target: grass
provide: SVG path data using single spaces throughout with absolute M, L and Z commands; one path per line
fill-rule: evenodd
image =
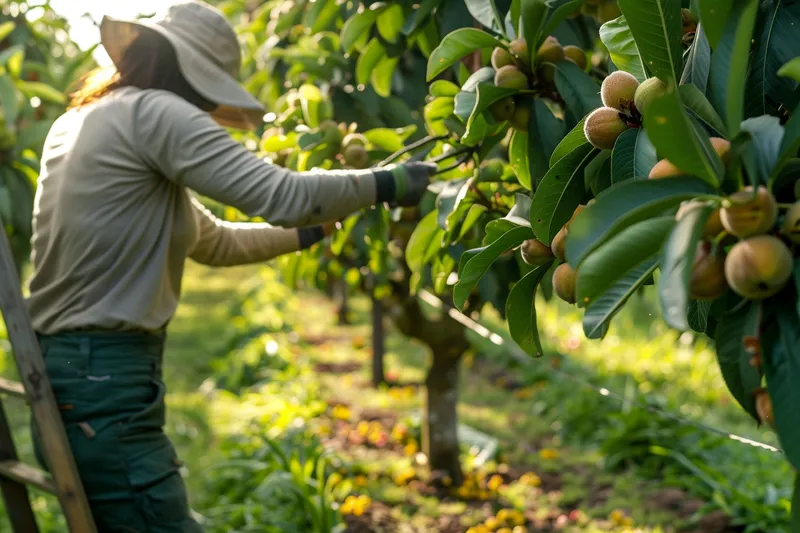
M 604 342 L 587 341 L 581 333 L 575 309 L 553 303 L 539 306 L 549 358 L 514 367 L 506 352 L 474 340 L 480 354 L 466 354 L 462 370 L 459 415 L 462 422 L 497 439 L 504 461 L 518 474 L 507 476 L 501 492 L 477 503 L 450 496 L 443 502 L 432 494 L 424 470 L 404 448 L 378 450 L 338 439 L 336 431 L 353 434 L 361 417 L 378 411 L 412 428 L 421 408 L 421 389 L 372 389 L 368 384 L 368 303 L 359 297 L 352 300 L 352 326 L 337 326 L 331 303 L 317 293 L 292 293 L 275 279 L 274 270 L 251 267 L 215 270 L 190 264 L 184 283 L 184 296 L 169 331 L 164 374 L 169 388 L 167 430 L 186 465 L 187 484 L 198 511 L 212 514 L 221 500 L 209 491 L 210 468 L 222 460 L 225 437 L 253 430 L 273 436 L 297 424 L 309 424 L 352 466 L 346 477 L 367 480 L 359 489 L 373 497 L 373 511 L 362 517 L 348 516 L 349 531 L 364 531 L 379 515 L 412 531 L 459 532 L 492 516 L 501 508 L 535 509 L 550 526 L 564 520 L 568 531 L 627 531 L 620 523 L 620 510 L 643 532 L 674 531 L 685 521 L 697 532 L 709 531 L 695 512 L 714 499 L 709 509 L 724 509 L 733 515 L 760 518 L 759 512 L 774 514 L 791 475 L 781 459 L 727 440 L 708 439 L 665 422 L 646 411 L 597 395 L 550 371 L 552 365 L 634 399 L 645 393 L 679 414 L 772 443 L 774 436 L 756 429 L 732 402 L 719 376 L 711 348 L 706 342 L 676 335 L 660 325 L 649 299 L 637 301 L 632 311 L 621 314 Z M 386 363 L 393 379 L 403 383 L 423 382 L 428 355 L 424 347 L 389 330 Z M 654 445 L 681 451 L 702 449 L 709 472 L 687 470 L 698 457 L 688 456 L 689 466 L 653 455 Z M 44 532 L 65 531 L 52 498 L 36 495 Z M 19 451 L 29 461 L 31 456 L 25 415 L 16 408 L 11 413 Z M 756 494 L 744 503 L 723 484 L 711 490 L 698 474 L 714 477 L 720 472 L 730 482 Z M 525 489 L 517 479 L 527 471 L 542 479 L 541 487 Z M 472 474 L 490 476 L 503 467 L 492 461 Z M 334 405 L 350 405 L 346 422 L 331 415 Z M 8 355 L 0 360 L 1 375 L 14 377 Z M 398 483 L 397 476 L 413 470 L 414 481 Z M 355 363 L 341 372 L 334 368 L 344 363 Z M 497 325 L 497 319 L 487 312 L 486 321 Z M 468 469 L 475 457 L 464 456 Z M 0 516 L 0 532 L 8 529 Z

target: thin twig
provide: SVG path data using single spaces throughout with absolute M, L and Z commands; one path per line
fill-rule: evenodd
M 428 136 L 405 147 L 393 153 L 376 165 L 378 167 L 382 167 L 387 165 L 394 161 L 403 155 L 409 152 L 433 142 L 436 142 L 447 138 L 447 135 L 441 135 L 439 136 Z
M 428 160 L 428 162 L 434 163 L 438 163 L 445 160 L 450 158 L 461 154 L 468 153 L 468 158 L 477 149 L 473 147 L 463 147 L 458 149 L 450 151 Z
M 450 171 L 456 169 L 470 159 L 471 155 L 472 154 L 468 154 L 463 156 L 453 164 L 442 169 L 437 170 L 435 175 L 439 175 Z

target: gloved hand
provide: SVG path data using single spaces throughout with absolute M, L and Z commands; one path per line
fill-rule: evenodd
M 437 165 L 433 163 L 417 162 L 412 162 L 398 165 L 388 168 L 394 179 L 394 186 L 395 192 L 394 199 L 394 203 L 401 207 L 414 207 L 418 205 L 422 198 L 430 182 L 431 177 L 435 174 L 438 169 Z

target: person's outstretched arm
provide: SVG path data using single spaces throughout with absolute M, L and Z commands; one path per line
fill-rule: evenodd
M 316 226 L 300 228 L 286 228 L 274 227 L 265 223 L 236 223 L 224 221 L 218 218 L 198 200 L 192 196 L 192 203 L 199 236 L 198 242 L 188 256 L 196 262 L 211 266 L 232 266 L 264 262 L 285 254 L 308 248 L 324 238 L 326 232 L 322 226 Z
M 433 166 L 422 164 L 412 164 L 379 171 L 365 170 L 296 172 L 266 163 L 236 141 L 206 113 L 171 92 L 149 90 L 142 93 L 135 108 L 136 139 L 144 160 L 165 177 L 203 195 L 235 208 L 250 216 L 260 216 L 271 224 L 287 227 L 307 226 L 341 219 L 354 212 L 379 203 L 396 201 L 400 205 L 416 205 L 424 194 Z

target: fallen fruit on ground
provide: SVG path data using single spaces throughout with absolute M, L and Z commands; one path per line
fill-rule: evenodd
M 774 196 L 763 186 L 759 186 L 755 194 L 752 185 L 729 196 L 730 205 L 722 208 L 721 213 L 721 221 L 726 230 L 733 235 L 740 238 L 744 238 L 765 233 L 775 225 L 777 219 L 778 209 Z
M 627 126 L 620 116 L 618 110 L 610 107 L 601 107 L 591 113 L 587 118 L 584 125 L 584 132 L 587 139 L 593 146 L 599 149 L 612 150 L 617 139 L 623 132 L 627 130 Z
M 632 75 L 623 71 L 615 71 L 603 80 L 601 87 L 601 98 L 604 106 L 625 112 L 629 111 L 634 104 L 635 96 L 637 90 L 639 86 L 638 80 Z
M 508 65 L 498 69 L 495 75 L 495 85 L 499 87 L 522 90 L 528 89 L 528 78 L 520 69 L 513 65 Z
M 725 261 L 725 274 L 728 284 L 737 294 L 752 300 L 761 300 L 775 294 L 785 287 L 792 274 L 793 260 L 791 253 L 786 245 L 778 238 L 768 235 L 759 235 L 739 242 L 732 247 Z
M 721 253 L 713 253 L 712 243 L 702 240 L 697 246 L 690 278 L 689 291 L 692 298 L 698 300 L 713 300 L 723 295 L 727 289 L 727 284 L 725 274 L 725 261 Z
M 530 239 L 525 241 L 521 247 L 521 256 L 524 262 L 531 266 L 540 266 L 550 262 L 556 257 L 551 249 L 551 248 L 536 239 Z
M 577 278 L 576 273 L 572 267 L 567 263 L 563 263 L 554 270 L 552 282 L 554 293 L 561 299 L 568 303 L 573 304 L 576 302 L 576 284 Z

